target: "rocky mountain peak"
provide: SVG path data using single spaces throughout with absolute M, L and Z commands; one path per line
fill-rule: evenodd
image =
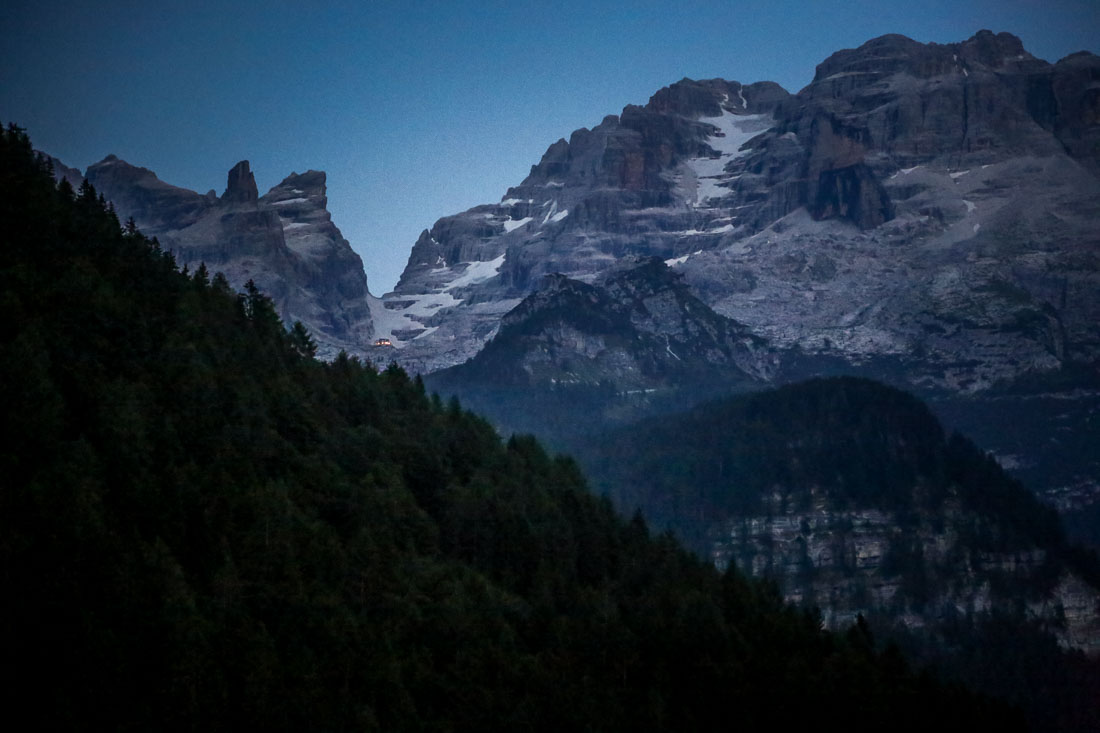
M 542 420 L 561 416 L 562 406 L 577 398 L 594 425 L 605 419 L 618 420 L 645 413 L 655 398 L 663 404 L 695 401 L 703 395 L 760 384 L 771 378 L 776 366 L 775 353 L 764 340 L 752 335 L 741 324 L 720 316 L 691 294 L 676 274 L 657 258 L 640 258 L 616 267 L 590 284 L 554 272 L 540 279 L 537 288 L 502 318 L 498 332 L 472 360 L 431 376 L 430 387 L 444 390 L 481 384 L 481 391 L 521 387 L 550 398 L 545 411 L 520 409 L 508 429 L 530 431 Z
M 1095 54 L 1086 50 L 1082 50 L 1070 54 L 1058 61 L 1058 64 L 1076 64 L 1080 63 L 1087 64 L 1094 64 L 1099 57 Z
M 325 171 L 309 170 L 301 174 L 293 172 L 284 179 L 279 185 L 296 188 L 311 196 L 316 195 L 326 195 L 327 177 Z
M 121 219 L 131 216 L 147 235 L 157 236 L 163 246 L 173 251 L 178 262 L 196 267 L 202 261 L 211 272 L 221 271 L 234 287 L 241 288 L 250 279 L 275 301 L 277 312 L 287 325 L 298 319 L 315 335 L 321 357 L 331 357 L 341 350 L 363 355 L 374 335 L 366 279 L 361 260 L 333 222 L 327 208 L 325 172 L 311 170 L 301 174 L 292 173 L 261 198 L 248 160 L 239 162 L 228 171 L 226 190 L 220 200 L 213 191 L 205 195 L 164 183 L 152 172 L 110 156 L 87 171 L 90 182 L 113 203 Z
M 121 218 L 133 217 L 147 233 L 154 234 L 169 221 L 175 226 L 187 226 L 193 223 L 217 202 L 206 198 L 193 191 L 173 186 L 160 180 L 153 170 L 133 165 L 112 154 L 87 169 L 86 176 L 91 184 L 113 202 Z
M 977 61 L 992 68 L 1000 67 L 1006 60 L 1031 60 L 1035 58 L 1026 51 L 1020 38 L 1007 32 L 995 33 L 989 30 L 984 29 L 979 31 L 971 38 L 958 45 L 961 56 Z
M 839 88 L 847 91 L 878 83 L 896 74 L 904 74 L 919 79 L 961 74 L 966 69 L 965 77 L 975 70 L 996 70 L 1006 66 L 1042 67 L 1048 65 L 1027 52 L 1019 38 L 1009 33 L 998 33 L 982 30 L 964 42 L 940 45 L 935 43 L 923 44 L 902 35 L 890 34 L 871 39 L 855 49 L 847 49 L 834 53 L 817 67 L 814 79 L 809 89 L 822 82 L 831 81 L 827 88 L 833 93 Z M 839 86 L 835 81 L 839 79 L 844 81 Z
M 722 115 L 722 105 L 725 101 L 744 110 L 748 103 L 741 103 L 739 94 L 742 85 L 738 82 L 719 79 L 695 80 L 684 78 L 678 82 L 663 88 L 652 96 L 646 106 L 647 110 L 662 114 L 674 114 L 689 117 L 716 117 Z
M 109 154 L 100 161 L 91 165 L 88 170 L 90 171 L 100 171 L 110 167 L 112 170 L 112 175 L 123 176 L 134 179 L 156 179 L 156 174 L 149 169 L 132 165 L 126 161 L 121 159 L 116 154 Z
M 37 154 L 46 156 L 49 160 L 53 168 L 54 177 L 56 181 L 66 180 L 74 190 L 78 189 L 84 180 L 84 173 L 78 169 L 67 166 L 59 159 L 41 151 L 36 151 Z
M 544 314 L 550 312 L 572 313 L 580 302 L 586 303 L 590 306 L 603 302 L 604 294 L 596 287 L 567 277 L 560 273 L 552 273 L 541 278 L 535 291 L 504 316 L 501 321 L 501 329 L 523 323 L 536 314 Z
M 900 34 L 889 34 L 869 40 L 856 49 L 844 49 L 833 53 L 817 66 L 812 84 L 840 75 L 853 76 L 882 77 L 912 68 L 915 60 L 928 52 L 929 47 Z
M 327 177 L 324 171 L 309 170 L 301 174 L 293 172 L 261 198 L 261 202 L 277 207 L 281 215 L 285 217 L 290 213 L 302 208 L 325 209 L 327 205 Z
M 222 198 L 223 203 L 255 203 L 259 197 L 254 175 L 250 169 L 249 161 L 243 159 L 228 171 L 227 186 Z

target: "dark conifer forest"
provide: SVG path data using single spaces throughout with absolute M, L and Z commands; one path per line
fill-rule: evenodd
M 285 328 L 258 284 L 240 295 L 204 268 L 189 272 L 133 226 L 123 226 L 94 188 L 58 185 L 22 130 L 10 126 L 0 140 L 0 313 L 0 376 L 4 443 L 0 453 L 0 649 L 6 717 L 40 729 L 191 730 L 257 729 L 478 731 L 783 730 L 813 724 L 863 730 L 1020 729 L 1015 711 L 913 671 L 895 650 L 876 651 L 864 626 L 839 635 L 821 631 L 818 616 L 786 606 L 773 589 L 731 571 L 721 574 L 666 535 L 653 535 L 640 518 L 625 520 L 590 492 L 572 460 L 550 456 L 530 437 L 502 441 L 485 420 L 433 396 L 396 366 L 382 371 L 343 355 L 331 363 L 316 362 L 309 333 Z

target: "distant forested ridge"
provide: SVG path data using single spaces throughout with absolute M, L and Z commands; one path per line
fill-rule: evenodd
M 824 721 L 848 730 L 928 730 L 948 719 L 964 728 L 1020 729 L 1012 710 L 912 672 L 895 650 L 875 652 L 865 626 L 838 635 L 821 631 L 817 616 L 785 606 L 773 590 L 734 571 L 720 574 L 665 535 L 653 536 L 639 517 L 626 522 L 590 493 L 572 461 L 548 456 L 532 438 L 501 440 L 484 420 L 432 396 L 396 366 L 381 372 L 348 357 L 320 364 L 307 331 L 284 328 L 258 286 L 238 295 L 206 268 L 181 272 L 171 254 L 117 218 L 91 186 L 56 185 L 24 133 L 12 126 L 0 136 L 0 313 L 0 400 L 5 440 L 0 451 L 0 655 L 7 716 L 43 729 L 588 730 L 783 730 Z

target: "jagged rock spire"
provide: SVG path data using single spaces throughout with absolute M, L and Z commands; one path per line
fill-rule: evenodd
M 222 202 L 247 203 L 255 203 L 258 199 L 258 191 L 254 176 L 250 169 L 249 161 L 244 160 L 237 163 L 228 173 L 227 186 L 222 198 Z

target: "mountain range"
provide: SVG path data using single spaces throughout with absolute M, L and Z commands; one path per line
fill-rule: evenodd
M 1069 647 L 1096 651 L 1096 577 L 1040 506 L 1028 503 L 992 459 L 1057 506 L 1077 538 L 1100 544 L 1100 454 L 1100 229 L 1100 57 L 1083 51 L 1051 64 L 1031 56 L 1014 35 L 982 31 L 960 44 L 923 44 L 892 34 L 834 54 L 818 66 L 813 82 L 795 95 L 772 83 L 685 79 L 550 146 L 525 180 L 494 202 L 440 220 L 418 238 L 396 289 L 379 299 L 369 294 L 361 263 L 326 211 L 324 172 L 292 174 L 261 198 L 246 160 L 231 168 L 224 194 L 187 192 L 111 155 L 84 174 L 101 194 L 184 265 L 224 272 L 235 288 L 257 282 L 286 324 L 298 319 L 313 332 L 326 359 L 342 351 L 423 373 L 428 387 L 484 412 L 502 432 L 531 431 L 559 447 L 602 452 L 584 463 L 604 491 L 689 541 L 702 556 L 775 579 L 788 598 L 821 605 L 828 623 L 842 625 L 863 611 L 918 629 L 974 619 L 1012 605 L 1013 625 L 1033 620 Z M 972 436 L 981 450 L 959 441 L 896 394 L 826 382 L 785 392 L 776 386 L 830 373 L 869 376 L 919 394 L 946 425 Z M 707 492 L 748 491 L 757 464 L 736 462 L 752 453 L 792 469 L 733 511 Z M 888 490 L 894 470 L 905 473 L 893 496 L 852 494 L 853 485 Z M 75 182 L 82 174 L 54 160 L 54 176 Z M 715 463 L 741 479 L 709 484 Z M 797 410 L 779 410 L 793 393 L 809 400 Z M 873 477 L 852 456 L 889 468 Z M 727 408 L 712 399 L 757 392 Z M 906 474 L 906 461 L 921 449 L 921 470 Z M 983 491 L 1014 507 L 984 505 Z M 851 426 L 832 420 L 839 413 L 857 415 Z M 832 474 L 830 454 L 849 461 Z
M 111 156 L 87 169 L 87 177 L 124 218 L 131 217 L 186 264 L 223 271 L 237 289 L 252 279 L 271 297 L 284 321 L 300 320 L 315 334 L 324 358 L 343 351 L 428 374 L 464 363 L 498 335 L 512 344 L 487 351 L 475 365 L 443 380 L 458 393 L 482 390 L 487 375 L 509 370 L 516 385 L 601 385 L 643 401 L 676 408 L 702 384 L 768 385 L 832 372 L 870 375 L 921 394 L 952 427 L 960 428 L 1070 515 L 1095 510 L 1100 460 L 1085 448 L 1100 438 L 1100 135 L 1100 56 L 1080 51 L 1053 64 L 1035 58 L 1009 33 L 980 32 L 962 43 L 924 44 L 893 34 L 833 54 L 818 66 L 813 81 L 794 95 L 773 83 L 685 79 L 550 146 L 525 179 L 494 202 L 439 220 L 417 239 L 396 289 L 379 299 L 370 295 L 361 263 L 326 211 L 324 172 L 293 174 L 261 198 L 246 160 L 232 167 L 224 194 L 191 192 L 162 182 L 151 172 Z M 607 283 L 661 279 L 653 260 L 662 260 L 679 284 L 664 311 L 643 314 L 645 300 Z M 539 310 L 558 309 L 586 286 L 601 295 L 566 330 Z M 54 160 L 55 175 L 77 180 L 81 173 Z M 691 317 L 669 320 L 686 301 L 691 296 Z M 525 331 L 528 354 L 520 354 L 517 332 Z M 608 342 L 608 327 L 630 324 Z
M 383 298 L 384 313 L 374 318 L 411 368 L 438 373 L 435 383 L 519 421 L 508 426 L 535 428 L 546 410 L 532 408 L 530 388 L 608 384 L 634 406 L 606 405 L 606 415 L 679 407 L 700 384 L 699 379 L 648 380 L 640 397 L 637 377 L 621 354 L 629 328 L 601 352 L 595 345 L 607 319 L 563 324 L 537 312 L 541 302 L 561 314 L 560 299 L 586 285 L 596 287 L 632 263 L 661 259 L 702 306 L 756 338 L 755 353 L 768 353 L 769 368 L 754 372 L 760 386 L 825 374 L 868 375 L 921 394 L 951 427 L 962 430 L 1071 517 L 1095 516 L 1100 461 L 1091 447 L 1100 439 L 1100 228 L 1100 57 L 1082 51 L 1051 65 L 1030 55 L 1015 36 L 982 31 L 961 44 L 922 44 L 894 34 L 832 55 L 819 66 L 812 83 L 793 96 L 771 83 L 683 80 L 657 92 L 644 107 L 631 106 L 552 145 L 528 177 L 501 200 L 441 220 L 420 236 L 396 290 Z M 698 347 L 692 354 L 717 380 L 726 358 Z M 1089 520 L 1074 522 L 1082 538 L 1100 541 Z M 658 343 L 648 361 L 674 358 Z M 523 331 L 530 351 L 518 353 L 516 333 Z M 567 326 L 591 338 L 561 338 Z M 454 374 L 438 371 L 477 356 Z M 511 344 L 508 348 L 484 348 L 495 337 Z M 728 378 L 747 385 L 736 367 Z M 539 294 L 545 286 L 558 293 L 553 299 Z M 579 284 L 563 290 L 561 277 Z
M 681 272 L 698 297 L 722 315 L 735 318 L 776 345 L 860 363 L 885 357 L 902 359 L 910 382 L 970 394 L 1029 373 L 1057 370 L 1069 362 L 1094 362 L 1097 355 L 1097 216 L 1100 212 L 1099 58 L 1079 53 L 1052 65 L 1030 56 L 1014 36 L 982 32 L 962 44 L 924 45 L 900 36 L 886 36 L 832 56 L 819 66 L 813 82 L 794 96 L 772 83 L 684 80 L 657 92 L 644 107 L 632 106 L 552 145 L 524 181 L 500 200 L 441 220 L 420 235 L 396 290 L 383 300 L 396 319 L 378 318 L 408 360 L 430 371 L 464 361 L 478 351 L 510 310 L 551 272 L 587 282 L 628 255 L 657 256 Z
M 1034 57 L 1011 34 L 982 31 L 961 44 L 922 44 L 894 34 L 834 54 L 818 66 L 813 82 L 794 95 L 773 83 L 685 79 L 657 92 L 645 106 L 632 106 L 551 145 L 527 178 L 496 202 L 441 219 L 419 237 L 396 289 L 379 302 L 369 296 L 360 262 L 326 212 L 324 173 L 293 174 L 260 198 L 246 160 L 231 169 L 223 196 L 180 189 L 110 155 L 85 173 L 123 218 L 130 217 L 188 264 L 204 261 L 236 283 L 249 276 L 276 300 L 282 316 L 301 320 L 331 345 L 362 351 L 378 336 L 391 340 L 398 360 L 425 373 L 465 362 L 497 332 L 505 316 L 550 273 L 589 283 L 633 257 L 659 257 L 680 274 L 695 296 L 717 313 L 737 321 L 783 352 L 834 358 L 855 366 L 887 360 L 899 361 L 907 384 L 971 395 L 1027 377 L 1095 363 L 1100 345 L 1096 215 L 1100 208 L 1100 57 L 1083 51 L 1051 64 Z

